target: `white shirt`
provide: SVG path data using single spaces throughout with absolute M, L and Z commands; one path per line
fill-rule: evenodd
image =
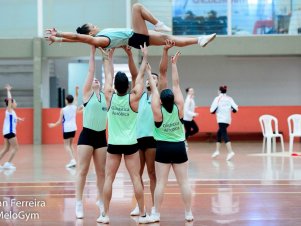
M 63 121 L 62 119 L 63 127 L 63 131 L 64 133 L 68 132 L 72 132 L 77 130 L 76 121 L 77 106 L 75 105 L 67 105 L 67 106 L 63 108 Z
M 232 108 L 238 111 L 238 107 L 237 105 L 230 96 L 228 96 L 225 94 L 221 94 L 215 98 L 211 106 L 210 111 L 212 114 L 215 110 L 216 112 L 217 122 L 220 123 L 225 123 L 230 124 L 231 122 L 231 114 Z
M 193 98 L 189 95 L 188 94 L 185 100 L 184 107 L 184 115 L 183 120 L 188 121 L 192 121 L 194 116 L 196 116 L 195 109 L 195 102 Z
M 7 135 L 6 134 L 12 133 L 16 134 L 17 116 L 14 110 L 11 111 L 13 112 L 9 112 L 7 109 L 5 112 L 5 117 L 3 125 L 3 135 Z

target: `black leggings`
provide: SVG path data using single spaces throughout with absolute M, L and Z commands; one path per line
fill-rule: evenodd
M 223 137 L 224 142 L 226 143 L 230 141 L 230 140 L 227 133 L 227 128 L 229 125 L 230 124 L 222 123 L 218 123 L 219 127 L 218 131 L 217 132 L 217 142 L 221 142 Z
M 185 131 L 185 138 L 187 139 L 188 137 L 193 135 L 199 132 L 199 129 L 197 125 L 194 120 L 190 121 L 187 121 L 183 120 L 186 133 Z

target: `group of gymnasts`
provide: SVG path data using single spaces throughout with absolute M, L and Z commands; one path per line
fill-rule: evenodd
M 84 218 L 83 192 L 91 160 L 93 159 L 96 173 L 97 191 L 97 204 L 100 213 L 97 222 L 104 223 L 110 223 L 109 210 L 112 193 L 112 185 L 123 157 L 133 185 L 137 205 L 130 214 L 139 216 L 138 223 L 151 223 L 160 221 L 161 206 L 170 168 L 174 171 L 180 188 L 185 208 L 185 221 L 193 221 L 193 215 L 191 209 L 191 191 L 188 179 L 188 162 L 186 138 L 193 133 L 187 132 L 196 114 L 184 119 L 185 102 L 180 86 L 177 64 L 180 55 L 180 51 L 171 57 L 172 83 L 170 89 L 167 82 L 168 50 L 175 46 L 181 47 L 196 44 L 204 47 L 215 38 L 216 34 L 207 35 L 198 37 L 178 37 L 164 34 L 157 31 L 170 31 L 171 29 L 152 15 L 143 5 L 137 3 L 132 6 L 132 29 L 105 29 L 100 31 L 95 25 L 86 24 L 78 28 L 76 33 L 58 31 L 54 28 L 46 30 L 48 42 L 79 42 L 91 45 L 88 73 L 83 88 L 83 127 L 77 143 L 77 163 L 73 155 L 72 140 L 75 136 L 76 126 L 75 119 L 78 109 L 76 105 L 78 93 L 78 87 L 74 98 L 70 94 L 66 98 L 66 107 L 61 110 L 59 120 L 55 123 L 49 123 L 49 128 L 59 125 L 63 122 L 65 146 L 71 157 L 71 161 L 65 166 L 70 167 L 77 165 L 75 214 L 77 218 Z M 114 76 L 113 59 L 114 49 L 122 46 L 127 55 L 129 67 L 132 78 L 132 86 L 131 90 L 128 76 L 123 72 L 117 72 Z M 219 95 L 211 106 L 211 112 L 219 114 L 230 114 L 224 110 L 225 106 L 233 111 L 237 111 L 237 106 L 231 98 L 226 96 L 227 86 L 221 86 Z M 159 74 L 153 73 L 148 62 L 148 49 L 149 45 L 163 46 L 162 56 L 159 68 Z M 150 180 L 150 187 L 152 198 L 152 206 L 149 214 L 146 214 L 142 176 L 145 166 Z M 98 48 L 103 56 L 105 82 L 102 87 L 100 83 L 94 76 L 95 72 L 95 55 Z M 139 70 L 136 68 L 132 54 L 131 47 L 141 50 L 143 58 Z M 12 113 L 15 102 L 10 93 L 10 87 L 7 85 L 7 98 L 8 114 Z M 219 138 L 227 136 L 226 132 L 227 122 L 218 121 L 220 126 Z M 191 102 L 194 95 L 192 91 L 188 89 L 187 101 Z M 146 26 L 145 21 L 152 23 L 155 31 L 149 31 Z M 13 145 L 12 137 L 4 135 L 7 143 Z M 227 161 L 233 157 L 235 153 L 231 150 L 228 155 Z M 218 145 L 213 157 L 216 157 L 219 153 Z M 225 104 L 227 98 L 233 102 Z M 108 128 L 108 141 L 106 135 L 106 128 Z M 144 85 L 144 78 L 145 73 L 147 77 Z M 22 120 L 15 115 L 15 120 Z M 2 157 L 4 150 L 0 154 L 0 160 Z M 185 135 L 184 122 L 186 129 Z M 220 138 L 217 143 L 221 142 Z

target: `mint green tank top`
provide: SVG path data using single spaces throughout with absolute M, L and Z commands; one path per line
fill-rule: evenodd
M 176 142 L 184 141 L 185 137 L 184 126 L 179 117 L 178 107 L 174 103 L 173 109 L 171 113 L 167 112 L 165 108 L 161 106 L 163 121 L 160 127 L 158 129 L 155 125 L 154 128 L 154 136 L 155 140 L 161 141 Z
M 129 39 L 134 33 L 132 29 L 122 28 L 107 28 L 109 29 L 104 29 L 96 34 L 96 37 L 104 36 L 110 39 L 110 42 L 108 46 L 104 48 L 108 49 L 116 47 L 119 47 L 124 45 L 128 45 L 128 41 Z
M 100 92 L 100 102 L 94 92 L 93 93 L 89 100 L 85 105 L 84 103 L 83 116 L 83 127 L 88 128 L 95 131 L 102 131 L 106 129 L 107 111 L 107 109 L 105 97 L 104 93 Z
M 108 132 L 109 136 L 108 143 L 114 145 L 131 145 L 137 143 L 136 135 L 136 131 L 137 113 L 132 110 L 130 106 L 130 93 L 123 96 L 118 96 L 115 92 L 112 96 L 110 107 L 108 113 Z
M 154 123 L 153 115 L 151 107 L 151 97 L 150 95 L 149 97 L 147 92 L 144 92 L 141 97 L 139 104 L 137 119 L 137 125 L 136 129 L 137 139 L 139 138 L 146 137 L 153 137 Z

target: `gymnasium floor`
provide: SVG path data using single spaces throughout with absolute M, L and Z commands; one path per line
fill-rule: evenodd
M 227 163 L 225 147 L 221 150 L 222 154 L 215 160 L 210 159 L 215 147 L 215 143 L 201 142 L 190 142 L 189 149 L 190 162 L 189 173 L 193 194 L 192 208 L 195 220 L 189 224 L 184 221 L 184 211 L 179 189 L 174 179 L 173 173 L 170 174 L 170 179 L 166 188 L 161 215 L 161 222 L 148 225 L 175 226 L 209 226 L 213 225 L 262 226 L 274 226 L 301 225 L 301 157 L 290 157 L 288 153 L 274 153 L 270 156 L 261 153 L 261 142 L 233 142 L 233 148 L 236 153 L 233 161 Z M 66 170 L 65 165 L 68 161 L 68 157 L 62 145 L 45 145 L 39 146 L 21 145 L 14 162 L 17 167 L 16 171 L 1 170 L 0 175 L 0 226 L 18 225 L 69 226 L 73 225 L 80 226 L 103 225 L 95 223 L 98 213 L 95 203 L 96 194 L 95 179 L 95 174 L 92 164 L 85 191 L 85 219 L 76 221 L 74 212 L 75 192 L 75 170 Z M 124 165 L 121 165 L 113 187 L 113 195 L 110 214 L 111 225 L 137 225 L 136 218 L 132 218 L 128 215 L 135 204 L 133 198 L 133 189 Z M 145 176 L 145 197 L 148 211 L 150 201 L 149 184 Z M 294 150 L 301 153 L 301 142 L 295 142 Z M 31 201 L 33 207 L 26 206 L 30 203 L 21 201 Z M 22 204 L 17 205 L 17 201 Z

